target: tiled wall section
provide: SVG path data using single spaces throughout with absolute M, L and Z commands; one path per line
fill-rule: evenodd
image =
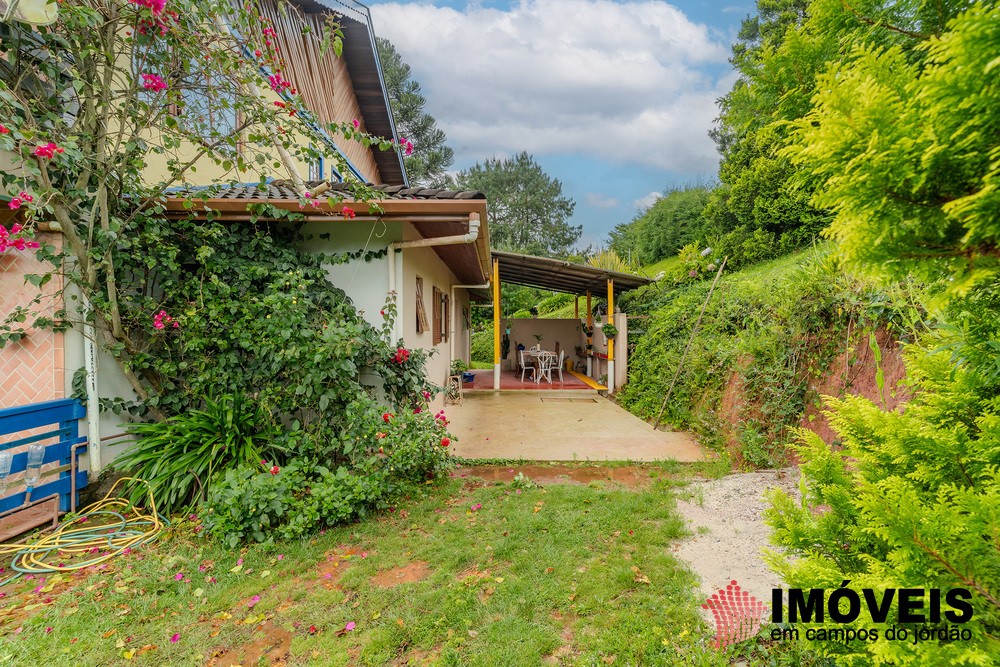
M 64 361 L 63 334 L 45 330 L 32 330 L 27 337 L 0 350 L 0 408 L 50 400 L 64 397 Z M 16 306 L 28 304 L 38 292 L 38 288 L 24 282 L 24 274 L 42 274 L 50 270 L 52 266 L 36 261 L 33 251 L 9 250 L 0 254 L 0 316 L 7 316 Z M 37 234 L 37 241 L 57 245 L 61 243 L 61 234 Z M 55 278 L 43 288 L 48 295 L 58 292 L 61 286 L 61 276 Z M 54 297 L 50 296 L 42 303 L 47 309 L 54 309 Z

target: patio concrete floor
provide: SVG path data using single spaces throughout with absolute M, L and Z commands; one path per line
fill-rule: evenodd
M 492 392 L 468 392 L 460 405 L 451 405 L 446 408 L 450 431 L 455 437 L 453 451 L 456 455 L 472 459 L 498 458 L 549 461 L 653 461 L 671 459 L 683 462 L 701 461 L 705 459 L 701 448 L 687 433 L 660 431 L 593 391 L 524 390 Z

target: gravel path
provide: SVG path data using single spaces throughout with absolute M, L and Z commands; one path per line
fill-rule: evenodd
M 691 494 L 691 499 L 678 501 L 678 510 L 688 522 L 688 527 L 694 535 L 680 543 L 674 552 L 676 556 L 687 563 L 700 578 L 702 592 L 707 597 L 735 579 L 742 588 L 768 604 L 772 588 L 783 586 L 780 578 L 765 565 L 761 556 L 761 548 L 772 546 L 769 541 L 770 528 L 763 522 L 763 511 L 768 506 L 763 497 L 764 491 L 775 486 L 798 498 L 799 469 L 793 467 L 782 470 L 735 474 L 719 479 L 692 483 L 686 488 Z

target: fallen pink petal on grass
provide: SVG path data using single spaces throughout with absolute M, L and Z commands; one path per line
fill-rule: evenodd
M 352 622 L 348 622 L 345 626 L 345 630 L 348 631 L 352 631 L 354 630 L 356 626 L 355 622 L 351 621 Z
M 172 643 L 177 643 L 180 639 L 180 633 L 175 633 L 171 636 L 170 641 Z

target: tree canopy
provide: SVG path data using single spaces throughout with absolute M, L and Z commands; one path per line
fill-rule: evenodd
M 511 158 L 492 158 L 461 172 L 457 178 L 458 185 L 466 189 L 484 191 L 490 203 L 491 231 L 491 245 L 498 249 L 547 256 L 566 256 L 582 234 L 582 226 L 568 224 L 576 203 L 563 195 L 561 182 L 548 175 L 530 154 L 524 151 Z
M 377 47 L 390 104 L 398 134 L 413 143 L 413 153 L 403 159 L 411 183 L 415 185 L 440 186 L 446 182 L 447 169 L 454 163 L 454 151 L 446 145 L 446 135 L 437 125 L 434 117 L 426 112 L 426 100 L 421 91 L 420 84 L 413 79 L 411 67 L 404 61 L 392 43 L 383 38 L 377 38 Z

